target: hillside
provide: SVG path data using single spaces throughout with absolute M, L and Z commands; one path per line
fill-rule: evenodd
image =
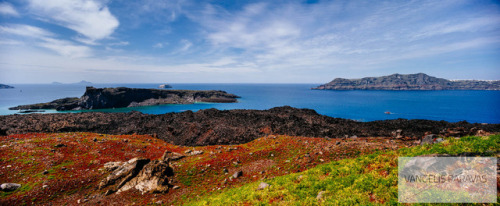
M 146 135 L 108 135 L 92 133 L 34 133 L 30 134 L 5 136 L 0 139 L 0 167 L 2 171 L 0 178 L 0 184 L 8 182 L 22 184 L 20 189 L 10 192 L 0 192 L 0 205 L 20 205 L 25 204 L 62 205 L 66 204 L 73 205 L 79 201 L 89 204 L 111 205 L 118 202 L 122 205 L 159 203 L 177 205 L 194 199 L 198 196 L 215 193 L 253 182 L 302 171 L 312 168 L 319 164 L 383 150 L 390 150 L 410 146 L 413 142 L 380 138 L 361 138 L 342 140 L 274 135 L 266 136 L 245 144 L 228 146 L 220 145 L 197 147 L 176 146 Z M 106 190 L 98 190 L 99 182 L 110 173 L 102 168 L 107 162 L 125 161 L 138 157 L 153 159 L 159 159 L 166 150 L 184 155 L 186 157 L 170 162 L 175 174 L 170 183 L 178 189 L 171 188 L 167 193 L 160 195 L 130 191 L 118 194 L 105 195 Z M 239 171 L 243 173 L 236 178 L 232 176 Z
M 487 137 L 468 137 L 459 139 L 448 138 L 440 144 L 419 146 L 410 148 L 402 148 L 395 151 L 380 151 L 367 155 L 362 155 L 356 158 L 349 158 L 320 165 L 306 171 L 254 182 L 240 187 L 224 191 L 219 194 L 208 194 L 201 198 L 194 200 L 185 205 L 308 205 L 398 205 L 398 157 L 412 157 L 433 154 L 444 154 L 469 157 L 482 156 L 498 157 L 500 140 L 500 134 Z M 257 189 L 264 183 L 269 186 L 263 189 Z M 449 205 L 465 205 L 463 203 Z M 497 205 L 495 204 L 483 204 L 487 205 Z
M 488 156 L 498 154 L 499 135 L 478 137 L 450 138 L 439 144 L 411 147 L 419 142 L 380 138 L 353 138 L 344 140 L 276 135 L 269 135 L 245 144 L 228 146 L 220 145 L 197 147 L 176 146 L 146 135 L 107 135 L 92 133 L 33 133 L 35 134 L 11 135 L 0 139 L 0 166 L 1 170 L 0 183 L 17 183 L 21 185 L 19 189 L 8 192 L 0 191 L 0 205 L 20 205 L 29 204 L 52 205 L 75 205 L 79 203 L 94 205 L 144 205 L 148 204 L 181 205 L 241 205 L 264 204 L 287 205 L 340 205 L 384 203 L 394 203 L 397 199 L 397 157 L 439 153 L 444 154 L 459 154 L 466 152 Z M 106 195 L 106 191 L 98 188 L 99 183 L 111 173 L 103 168 L 107 162 L 125 161 L 138 157 L 153 159 L 159 159 L 165 151 L 177 153 L 185 157 L 169 162 L 175 174 L 170 182 L 172 186 L 166 193 L 160 194 L 142 193 L 136 190 Z M 272 186 L 263 190 L 255 190 L 262 181 Z M 324 191 L 322 199 L 316 199 L 320 191 Z
M 427 75 L 423 73 L 419 73 L 415 74 L 393 74 L 388 76 L 376 77 L 367 77 L 359 79 L 349 79 L 337 78 L 327 84 L 321 85 L 312 89 L 321 90 L 500 90 L 500 80 L 496 81 L 465 80 L 458 80 L 452 81 Z

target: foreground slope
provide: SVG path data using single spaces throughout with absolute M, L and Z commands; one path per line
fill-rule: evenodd
M 81 202 L 104 205 L 118 204 L 122 205 L 160 203 L 177 205 L 195 199 L 199 196 L 210 194 L 251 183 L 306 170 L 317 165 L 340 159 L 356 157 L 363 154 L 368 154 L 378 150 L 390 150 L 410 146 L 413 142 L 380 138 L 333 139 L 268 135 L 245 144 L 225 146 L 221 145 L 194 147 L 186 147 L 173 145 L 147 135 L 108 135 L 92 133 L 33 133 L 0 137 L 0 183 L 17 183 L 22 185 L 20 189 L 12 192 L 0 192 L 0 205 L 43 204 L 51 204 L 60 205 Z M 119 194 L 105 195 L 105 191 L 98 190 L 99 182 L 110 173 L 101 170 L 106 162 L 126 161 L 136 157 L 159 159 L 165 151 L 176 152 L 187 156 L 179 160 L 170 162 L 175 174 L 172 184 L 179 187 L 161 195 L 143 194 L 137 191 L 129 191 Z M 235 179 L 231 177 L 240 170 L 243 174 Z M 192 153 L 185 153 L 189 149 Z
M 396 151 L 379 152 L 354 158 L 335 161 L 315 167 L 303 172 L 279 177 L 264 181 L 271 186 L 262 190 L 257 190 L 261 181 L 259 181 L 226 191 L 216 195 L 208 195 L 198 200 L 192 201 L 187 205 L 262 205 L 266 204 L 275 205 L 346 205 L 397 204 L 398 199 L 397 178 L 398 173 L 397 166 L 399 157 L 409 157 L 430 154 L 445 154 L 456 155 L 466 153 L 470 156 L 494 156 L 499 157 L 500 134 L 482 137 L 464 137 L 459 139 L 448 138 L 440 144 L 420 146 L 400 149 Z

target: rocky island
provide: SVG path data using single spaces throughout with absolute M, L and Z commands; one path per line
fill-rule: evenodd
M 393 74 L 388 76 L 376 77 L 367 77 L 359 79 L 351 79 L 337 78 L 330 82 L 311 89 L 322 90 L 500 90 L 500 80 L 493 81 L 469 80 L 449 80 L 435 77 L 422 73 L 415 74 Z
M 112 108 L 131 107 L 155 105 L 166 104 L 191 104 L 197 102 L 230 103 L 237 102 L 236 98 L 240 97 L 223 91 L 217 91 L 213 90 L 207 91 L 185 90 L 170 90 L 150 89 L 128 88 L 124 87 L 112 88 L 102 88 L 86 87 L 86 90 L 83 96 L 79 98 L 74 97 L 58 99 L 51 102 L 27 105 L 21 105 L 14 107 L 8 109 L 13 110 L 51 109 L 53 109 L 60 111 L 73 110 L 80 110 L 103 109 Z
M 11 89 L 15 87 L 13 87 L 8 85 L 2 84 L 0 84 L 0 89 Z

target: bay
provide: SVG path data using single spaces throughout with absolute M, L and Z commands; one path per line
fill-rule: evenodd
M 311 88 L 320 84 L 171 84 L 174 89 L 205 90 L 221 90 L 241 96 L 237 103 L 200 103 L 185 105 L 164 105 L 129 108 L 94 110 L 104 112 L 121 112 L 138 111 L 150 114 L 161 114 L 170 112 L 195 111 L 202 109 L 214 108 L 222 110 L 235 109 L 268 109 L 274 107 L 287 105 L 292 107 L 313 109 L 321 114 L 333 117 L 344 118 L 360 121 L 370 121 L 402 118 L 411 119 L 443 120 L 453 122 L 464 120 L 473 123 L 500 123 L 500 91 L 363 91 L 359 90 L 351 91 L 311 90 Z M 7 108 L 19 105 L 46 102 L 65 97 L 81 97 L 85 91 L 85 85 L 71 84 L 22 84 L 14 85 L 15 89 L 0 89 L 0 115 L 5 115 L 18 113 Z M 94 87 L 117 87 L 121 86 L 133 88 L 157 88 L 159 84 L 93 84 Z M 46 110 L 46 113 L 55 113 L 55 110 Z

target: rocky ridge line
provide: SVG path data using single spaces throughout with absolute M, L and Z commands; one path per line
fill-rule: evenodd
M 428 134 L 437 134 L 443 136 L 461 136 L 500 132 L 500 124 L 472 124 L 464 121 L 453 123 L 442 121 L 401 119 L 366 122 L 358 122 L 346 119 L 334 118 L 319 114 L 309 109 L 299 109 L 286 106 L 273 108 L 268 110 L 226 110 L 208 109 L 195 112 L 189 111 L 178 113 L 171 113 L 156 115 L 143 114 L 139 112 L 121 113 L 102 113 L 94 112 L 78 113 L 44 114 L 10 115 L 0 116 L 0 135 L 4 135 L 43 132 L 93 132 L 107 134 L 148 134 L 174 144 L 192 146 L 200 145 L 239 144 L 249 142 L 257 138 L 271 134 L 278 134 L 294 136 L 340 138 L 351 137 L 390 137 L 408 139 L 419 139 Z

